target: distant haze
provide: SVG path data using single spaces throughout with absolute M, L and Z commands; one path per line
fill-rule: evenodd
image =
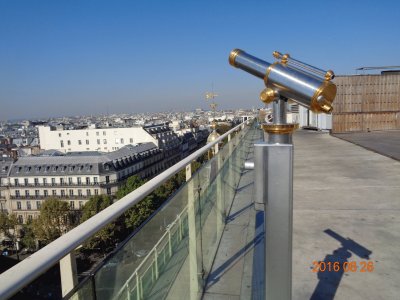
M 400 65 L 400 25 L 400 5 L 397 1 L 173 1 L 0 1 L 0 120 L 20 118 L 117 113 L 130 113 L 175 110 L 179 111 L 207 107 L 204 94 L 214 86 L 220 108 L 248 108 L 261 105 L 258 96 L 263 87 L 262 81 L 230 66 L 227 61 L 229 52 L 234 48 L 239 48 L 268 61 L 273 61 L 271 53 L 275 50 L 290 54 L 294 57 L 324 69 L 332 69 L 338 74 L 353 74 L 356 67 L 367 66 Z

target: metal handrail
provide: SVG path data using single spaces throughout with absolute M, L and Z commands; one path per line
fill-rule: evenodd
M 83 243 L 104 227 L 112 222 L 129 209 L 140 201 L 175 174 L 186 167 L 190 163 L 209 150 L 216 144 L 223 141 L 228 135 L 236 131 L 246 123 L 241 123 L 224 134 L 214 141 L 201 148 L 152 179 L 132 192 L 65 234 L 0 275 L 0 299 L 5 299 L 9 298 L 53 266 L 72 251 Z

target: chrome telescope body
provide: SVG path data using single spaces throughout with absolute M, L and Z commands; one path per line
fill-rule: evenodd
M 332 103 L 336 95 L 336 85 L 331 82 L 334 77 L 333 71 L 325 71 L 304 63 L 292 58 L 287 54 L 283 55 L 276 51 L 272 55 L 279 60 L 271 64 L 255 57 L 239 49 L 234 49 L 229 56 L 229 63 L 233 66 L 241 69 L 251 74 L 264 80 L 266 88 L 260 95 L 262 101 L 268 103 L 281 97 L 292 100 L 297 103 L 317 113 L 330 113 L 332 110 Z

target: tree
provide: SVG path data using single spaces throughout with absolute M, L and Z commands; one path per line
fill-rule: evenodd
M 114 240 L 115 224 L 109 224 L 95 234 L 84 246 L 89 249 L 99 248 L 105 251 L 113 245 Z M 81 221 L 82 223 L 90 218 L 107 207 L 113 204 L 113 200 L 109 196 L 105 195 L 98 195 L 91 197 L 89 201 L 85 204 L 82 210 L 82 216 Z
M 50 198 L 52 199 L 45 200 L 40 210 L 40 214 L 38 218 L 33 220 L 32 225 L 33 232 L 36 237 L 43 242 L 48 243 L 56 239 L 69 230 L 71 226 L 69 221 L 70 217 L 70 212 L 68 203 L 64 201 Z
M 125 183 L 125 184 L 120 187 L 116 194 L 117 198 L 119 199 L 123 198 L 123 197 L 136 189 L 145 183 L 146 181 L 142 179 L 137 175 L 132 175 L 134 176 L 129 177 Z
M 8 215 L 4 213 L 0 213 L 0 230 L 4 235 L 5 237 L 9 238 L 12 242 L 15 248 L 17 247 L 17 240 L 19 233 L 19 223 L 16 215 L 12 214 Z M 19 261 L 18 251 L 17 253 L 17 258 Z
M 132 229 L 137 228 L 144 221 L 149 217 L 154 210 L 154 195 L 149 195 L 142 200 L 124 214 L 124 222 L 126 227 Z M 119 189 L 116 195 L 118 199 L 120 199 L 135 190 L 146 182 L 146 181 L 142 179 L 139 176 L 136 175 L 129 177 L 125 184 Z
M 21 240 L 23 247 L 25 247 L 30 250 L 32 250 L 36 249 L 36 239 L 33 230 L 32 223 L 29 223 L 22 226 L 21 235 Z

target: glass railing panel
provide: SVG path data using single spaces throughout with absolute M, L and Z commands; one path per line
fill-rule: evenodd
M 97 299 L 111 299 L 116 296 L 132 274 L 147 257 L 159 240 L 164 240 L 166 234 L 172 227 L 178 216 L 185 208 L 187 204 L 187 186 L 183 186 L 177 193 L 174 198 L 165 205 L 118 251 L 95 275 L 97 295 Z M 146 272 L 143 284 L 148 284 L 148 275 Z
M 81 299 L 95 300 L 95 292 L 93 283 L 93 279 L 94 278 L 90 277 L 82 284 L 81 283 L 80 289 L 71 295 L 69 299 L 74 300 L 83 300 Z
M 119 250 L 95 275 L 96 299 L 186 299 L 199 297 L 211 268 L 225 224 L 225 217 L 229 212 L 241 174 L 245 157 L 249 146 L 246 142 L 248 138 L 248 127 L 233 136 L 230 142 L 225 144 L 216 155 L 206 162 L 178 192 L 122 246 Z

